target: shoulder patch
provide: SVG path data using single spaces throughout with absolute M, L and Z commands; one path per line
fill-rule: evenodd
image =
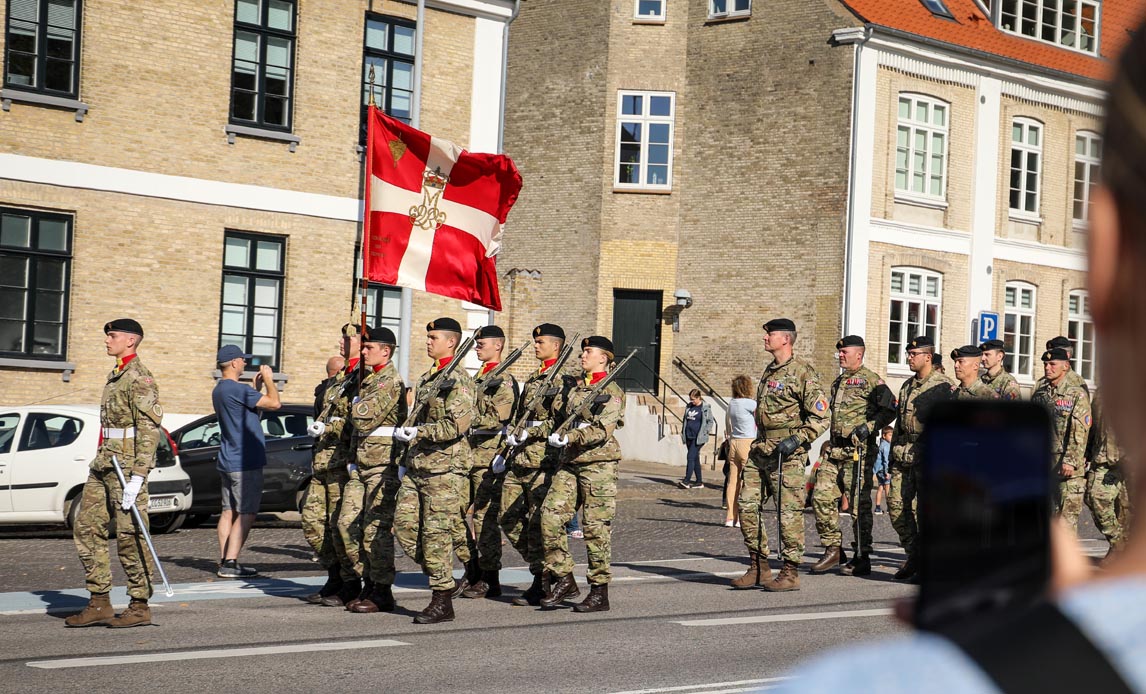
M 823 412 L 827 410 L 828 404 L 824 398 L 821 398 L 816 401 L 814 405 L 814 409 L 819 412 Z
M 1092 418 L 1089 414 L 1084 417 L 1084 423 L 1089 427 L 1092 423 Z
M 369 408 L 367 402 L 359 402 L 355 407 L 355 414 L 361 416 L 369 416 Z

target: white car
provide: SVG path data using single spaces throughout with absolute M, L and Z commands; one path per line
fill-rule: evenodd
M 64 523 L 72 528 L 77 513 L 79 496 L 88 475 L 89 465 L 96 454 L 100 432 L 99 409 L 95 406 L 40 405 L 42 406 L 0 407 L 0 524 Z M 177 452 L 165 430 L 156 457 L 156 466 L 148 476 L 150 526 L 153 533 L 171 532 L 181 525 L 191 504 L 192 490 L 190 479 L 179 463 Z

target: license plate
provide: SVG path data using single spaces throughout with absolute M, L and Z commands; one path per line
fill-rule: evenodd
M 151 497 L 149 500 L 149 511 L 167 509 L 175 508 L 175 497 Z

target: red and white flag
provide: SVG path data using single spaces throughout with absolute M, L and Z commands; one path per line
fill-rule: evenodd
M 368 117 L 368 178 L 365 196 L 365 274 L 369 280 L 421 290 L 478 304 L 498 311 L 501 307 L 495 263 L 505 219 L 521 188 L 522 180 L 513 161 L 504 155 L 470 153 L 456 145 L 413 128 L 371 106 Z

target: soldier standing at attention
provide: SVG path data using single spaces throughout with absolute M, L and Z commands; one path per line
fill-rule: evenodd
M 846 561 L 842 551 L 842 536 L 839 524 L 838 503 L 842 489 L 854 500 L 855 468 L 858 454 L 862 466 L 858 508 L 853 508 L 862 541 L 858 547 L 853 543 L 854 558 L 842 568 L 844 575 L 869 575 L 871 571 L 872 534 L 873 524 L 871 493 L 879 432 L 896 416 L 894 396 L 883 379 L 864 365 L 865 343 L 862 337 L 850 335 L 839 340 L 836 345 L 841 372 L 832 384 L 830 391 L 831 419 L 827 455 L 821 458 L 817 471 L 813 494 L 813 505 L 818 533 L 825 548 L 824 556 L 809 570 L 814 574 L 827 572 Z
M 918 569 L 917 558 L 917 539 L 918 529 L 916 503 L 919 475 L 917 465 L 919 454 L 918 445 L 928 411 L 938 402 L 949 399 L 952 395 L 952 386 L 946 377 L 933 369 L 934 340 L 926 335 L 913 338 L 908 344 L 906 354 L 908 365 L 914 376 L 903 383 L 898 396 L 896 421 L 891 442 L 891 480 L 888 498 L 888 508 L 893 526 L 907 555 L 905 562 L 894 575 L 896 580 L 913 579 Z
M 804 536 L 805 467 L 808 445 L 827 428 L 829 406 L 818 375 L 807 361 L 792 354 L 797 335 L 795 323 L 782 317 L 763 324 L 765 348 L 774 358 L 766 368 L 758 386 L 756 416 L 758 433 L 743 472 L 744 479 L 740 498 L 741 526 L 751 562 L 746 573 L 730 583 L 734 589 L 745 589 L 760 586 L 771 592 L 799 590 L 798 567 L 804 552 Z M 770 495 L 780 499 L 780 555 L 784 563 L 779 574 L 773 581 L 768 563 L 768 539 L 764 525 L 763 504 Z
M 1033 401 L 1046 407 L 1051 414 L 1052 428 L 1053 472 L 1058 474 L 1060 482 L 1056 510 L 1073 530 L 1077 531 L 1077 521 L 1083 503 L 1086 486 L 1085 456 L 1092 420 L 1089 394 L 1078 380 L 1069 378 L 1071 372 L 1068 352 L 1061 348 L 1048 349 L 1043 355 L 1045 385 L 1033 395 Z
M 1006 347 L 1004 342 L 996 339 L 987 341 L 979 346 L 982 353 L 981 360 L 981 367 L 986 371 L 980 377 L 984 384 L 991 388 L 1002 400 L 1018 400 L 1021 396 L 1021 391 L 1018 383 L 1014 376 L 1006 371 L 1003 365 L 1006 354 Z
M 1062 336 L 1056 336 L 1046 342 L 1045 347 L 1047 351 L 1058 349 L 1063 350 L 1067 356 L 1066 363 L 1067 372 L 1065 379 L 1068 384 L 1080 387 L 1089 394 L 1089 387 L 1084 378 L 1071 368 L 1074 355 L 1074 345 L 1068 337 Z M 1037 379 L 1031 399 L 1035 401 L 1035 393 L 1049 387 L 1048 380 L 1045 375 Z
M 566 525 L 576 513 L 578 498 L 583 499 L 583 528 L 589 566 L 587 577 L 591 593 L 573 609 L 576 613 L 594 612 L 610 610 L 608 587 L 611 577 L 611 527 L 616 511 L 617 474 L 622 452 L 613 432 L 624 425 L 624 391 L 612 380 L 597 394 L 593 388 L 615 368 L 613 343 L 603 336 L 592 336 L 582 340 L 580 362 L 585 375 L 564 399 L 563 419 L 574 417 L 593 396 L 589 416 L 578 417 L 573 428 L 565 435 L 549 432 L 556 427 L 552 419 L 536 428 L 538 436 L 549 434 L 547 443 L 560 450 L 560 464 L 543 505 L 541 522 L 546 568 L 554 578 L 553 586 L 541 601 L 543 607 L 555 607 L 580 593 L 573 575 L 574 561 L 569 551 Z
M 466 598 L 499 597 L 501 593 L 499 574 L 501 567 L 501 531 L 498 523 L 505 471 L 493 472 L 490 465 L 502 445 L 505 426 L 509 423 L 516 406 L 517 383 L 508 372 L 491 379 L 487 375 L 500 364 L 505 343 L 505 332 L 496 325 L 480 327 L 474 334 L 476 354 L 482 365 L 475 379 L 475 413 L 469 436 L 473 457 L 473 466 L 469 475 L 465 505 L 472 505 L 473 534 L 469 535 L 471 560 L 469 585 L 461 595 Z
M 966 345 L 951 351 L 951 357 L 954 362 L 955 374 L 958 384 L 954 391 L 956 399 L 981 399 L 990 400 L 1000 398 L 995 390 L 982 382 L 979 375 L 979 371 L 982 360 L 982 352 L 980 348 L 974 345 Z
M 464 368 L 455 368 L 445 381 L 437 376 L 453 359 L 462 337 L 460 324 L 452 318 L 440 318 L 427 324 L 426 354 L 433 360 L 433 366 L 421 376 L 415 390 L 415 403 L 422 399 L 426 404 L 417 415 L 414 426 L 396 429 L 395 438 L 408 444 L 406 465 L 408 469 L 401 483 L 395 515 L 396 534 L 406 556 L 418 559 L 433 591 L 432 600 L 413 620 L 420 624 L 431 624 L 453 620 L 452 594 L 456 586 L 452 573 L 452 555 L 454 548 L 454 535 L 458 524 L 460 475 L 466 475 L 472 465 L 472 453 L 466 435 L 471 425 L 474 403 L 474 382 Z
M 137 357 L 137 349 L 143 338 L 143 328 L 134 319 L 117 319 L 104 325 L 106 353 L 116 359 L 116 366 L 109 374 L 102 394 L 100 413 L 101 427 L 99 447 L 80 497 L 73 502 L 80 504 L 74 529 L 74 539 L 86 577 L 86 586 L 91 595 L 88 605 L 79 613 L 65 619 L 66 627 L 105 625 L 117 628 L 151 624 L 148 601 L 153 592 L 144 540 L 130 510 L 133 505 L 139 510 L 143 523 L 147 523 L 148 493 L 145 479 L 155 463 L 155 454 L 162 432 L 160 426 L 163 414 L 154 377 Z M 112 580 L 108 542 L 113 515 L 116 528 L 117 551 L 128 582 L 129 607 L 119 616 L 115 616 L 109 598 Z M 127 482 L 122 486 L 112 463 L 113 455 L 119 463 Z
M 1106 538 L 1110 546 L 1108 553 L 1120 550 L 1125 540 L 1129 522 L 1129 500 L 1123 465 L 1124 453 L 1115 440 L 1108 418 L 1104 415 L 1100 398 L 1096 395 L 1092 400 L 1093 423 L 1089 440 L 1088 452 L 1089 468 L 1085 496 L 1085 502 L 1090 509 L 1096 525 Z

